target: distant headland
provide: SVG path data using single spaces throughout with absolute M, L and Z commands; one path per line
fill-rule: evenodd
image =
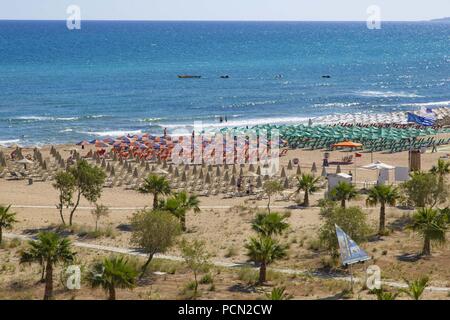
M 450 17 L 445 17 L 443 18 L 433 19 L 429 21 L 433 22 L 450 22 Z

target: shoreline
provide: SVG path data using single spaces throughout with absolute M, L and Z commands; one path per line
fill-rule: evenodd
M 278 118 L 274 117 L 270 119 L 266 118 L 257 119 L 233 120 L 226 122 L 200 124 L 202 129 L 206 132 L 217 132 L 223 129 L 228 129 L 249 126 L 250 128 L 272 124 L 283 126 L 287 126 L 304 125 L 311 121 L 313 125 L 329 126 L 332 125 L 345 125 L 354 124 L 358 125 L 395 124 L 407 124 L 407 114 L 412 113 L 423 116 L 427 116 L 427 114 L 420 110 L 410 110 L 408 111 L 398 111 L 368 114 L 360 113 L 351 114 L 351 113 L 332 114 L 314 117 L 293 117 L 289 118 L 283 117 Z M 40 148 L 50 145 L 74 145 L 85 137 L 86 140 L 100 138 L 115 137 L 129 135 L 139 135 L 151 132 L 151 127 L 156 125 L 152 124 L 148 128 L 124 130 L 119 129 L 102 131 L 82 131 L 78 132 L 81 138 L 73 141 L 42 142 L 32 143 L 20 143 L 22 138 L 0 139 L 0 147 L 5 148 L 17 147 L 26 148 L 31 148 L 35 147 Z M 161 127 L 161 134 L 165 127 L 168 129 L 168 136 L 174 137 L 190 135 L 195 124 L 165 124 L 161 123 L 156 126 Z M 446 117 L 450 117 L 450 107 L 443 106 L 430 109 L 435 113 L 436 120 L 440 120 Z M 153 135 L 158 135 L 158 133 L 153 133 Z M 428 106 L 425 103 L 424 107 Z M 67 132 L 65 128 L 64 132 Z

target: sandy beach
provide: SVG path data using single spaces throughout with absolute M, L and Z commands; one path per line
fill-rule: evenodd
M 226 198 L 222 194 L 199 197 L 201 213 L 189 212 L 187 216 L 187 232 L 182 236 L 188 239 L 200 239 L 206 242 L 208 252 L 217 260 L 240 263 L 245 263 L 247 259 L 244 246 L 251 233 L 251 221 L 256 213 L 265 210 L 267 203 L 267 197 L 259 199 L 249 196 Z M 422 240 L 415 234 L 404 229 L 404 221 L 412 214 L 412 210 L 390 207 L 387 210 L 387 224 L 392 233 L 381 242 L 370 242 L 363 245 L 383 271 L 383 277 L 392 280 L 400 280 L 404 277 L 432 273 L 432 284 L 441 287 L 450 287 L 448 267 L 435 269 L 437 265 L 447 265 L 450 261 L 450 253 L 447 245 L 435 249 L 433 258 L 413 262 L 401 259 L 406 254 L 414 254 L 420 251 Z M 282 240 L 290 245 L 288 257 L 275 263 L 272 267 L 314 271 L 321 268 L 324 256 L 313 250 L 321 223 L 317 201 L 324 197 L 325 189 L 320 190 L 312 195 L 310 208 L 297 207 L 296 199 L 301 199 L 302 193 L 296 196 L 294 187 L 289 187 L 272 202 L 272 211 L 288 212 L 290 228 Z M 11 204 L 17 215 L 18 222 L 10 232 L 14 234 L 34 235 L 39 231 L 51 226 L 57 226 L 60 222 L 56 205 L 59 196 L 52 185 L 52 181 L 38 182 L 29 185 L 27 180 L 8 180 L 4 177 L 0 182 L 0 204 Z M 126 248 L 130 247 L 130 233 L 127 228 L 131 217 L 138 209 L 152 206 L 152 197 L 127 188 L 114 186 L 110 188 L 104 188 L 99 202 L 111 208 L 109 216 L 101 220 L 100 227 L 111 230 L 108 236 L 93 239 L 72 235 L 72 239 L 90 243 Z M 408 152 L 391 153 L 377 152 L 362 152 L 362 157 L 355 158 L 355 163 L 340 166 L 343 173 L 352 172 L 359 187 L 374 183 L 377 178 L 377 171 L 361 168 L 374 161 L 379 161 L 395 166 L 408 166 Z M 324 150 L 290 150 L 280 160 L 280 170 L 287 167 L 289 162 L 297 158 L 300 164 L 302 173 L 309 173 L 314 162 L 320 167 L 324 154 Z M 74 220 L 79 229 L 93 229 L 94 220 L 91 214 L 92 204 L 82 199 Z M 439 158 L 447 155 L 448 149 L 444 146 L 432 153 L 430 149 L 422 155 L 422 170 L 429 170 Z M 358 198 L 349 204 L 362 207 L 375 228 L 379 213 L 379 207 L 366 207 L 365 196 Z M 75 149 L 83 155 L 89 152 L 89 146 L 82 150 L 80 146 L 60 145 L 55 148 L 66 159 Z M 345 151 L 329 151 L 329 160 L 339 160 L 349 153 Z M 40 149 L 44 157 L 50 159 L 50 145 Z M 364 265 L 356 266 L 357 273 L 364 277 Z M 175 247 L 167 253 L 178 256 L 181 252 Z M 331 165 L 326 169 L 330 173 L 336 172 L 336 165 Z M 286 170 L 288 175 L 295 176 L 297 168 Z M 23 155 L 32 154 L 32 149 L 22 149 Z M 4 154 L 12 152 L 13 148 L 3 149 Z M 288 201 L 283 195 L 292 197 Z

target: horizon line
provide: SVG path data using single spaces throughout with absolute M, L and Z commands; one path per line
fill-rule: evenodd
M 179 19 L 81 19 L 81 21 L 100 22 L 115 22 L 113 21 L 120 22 L 367 22 L 367 20 L 263 20 L 265 19 L 260 20 L 250 19 L 251 20 L 218 19 L 214 20 L 200 19 L 185 19 L 187 20 Z M 381 20 L 382 24 L 384 22 L 448 22 L 444 20 L 447 18 L 432 18 L 434 19 L 422 20 Z M 67 19 L 22 19 L 0 18 L 0 21 L 42 21 L 63 22 Z

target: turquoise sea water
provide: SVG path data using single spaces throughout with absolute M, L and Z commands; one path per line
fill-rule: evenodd
M 103 136 L 140 132 L 161 133 L 165 126 L 169 132 L 182 128 L 189 130 L 196 120 L 207 125 L 219 126 L 219 116 L 227 116 L 227 125 L 300 122 L 311 117 L 339 113 L 378 113 L 419 108 L 423 106 L 450 106 L 450 23 L 384 23 L 381 30 L 368 30 L 365 23 L 289 22 L 107 22 L 82 21 L 81 30 L 68 30 L 64 21 L 0 21 L 0 144 L 15 142 L 24 145 L 48 143 L 71 142 Z M 177 79 L 178 74 L 202 75 L 202 79 Z M 221 79 L 220 75 L 229 75 L 229 79 Z

